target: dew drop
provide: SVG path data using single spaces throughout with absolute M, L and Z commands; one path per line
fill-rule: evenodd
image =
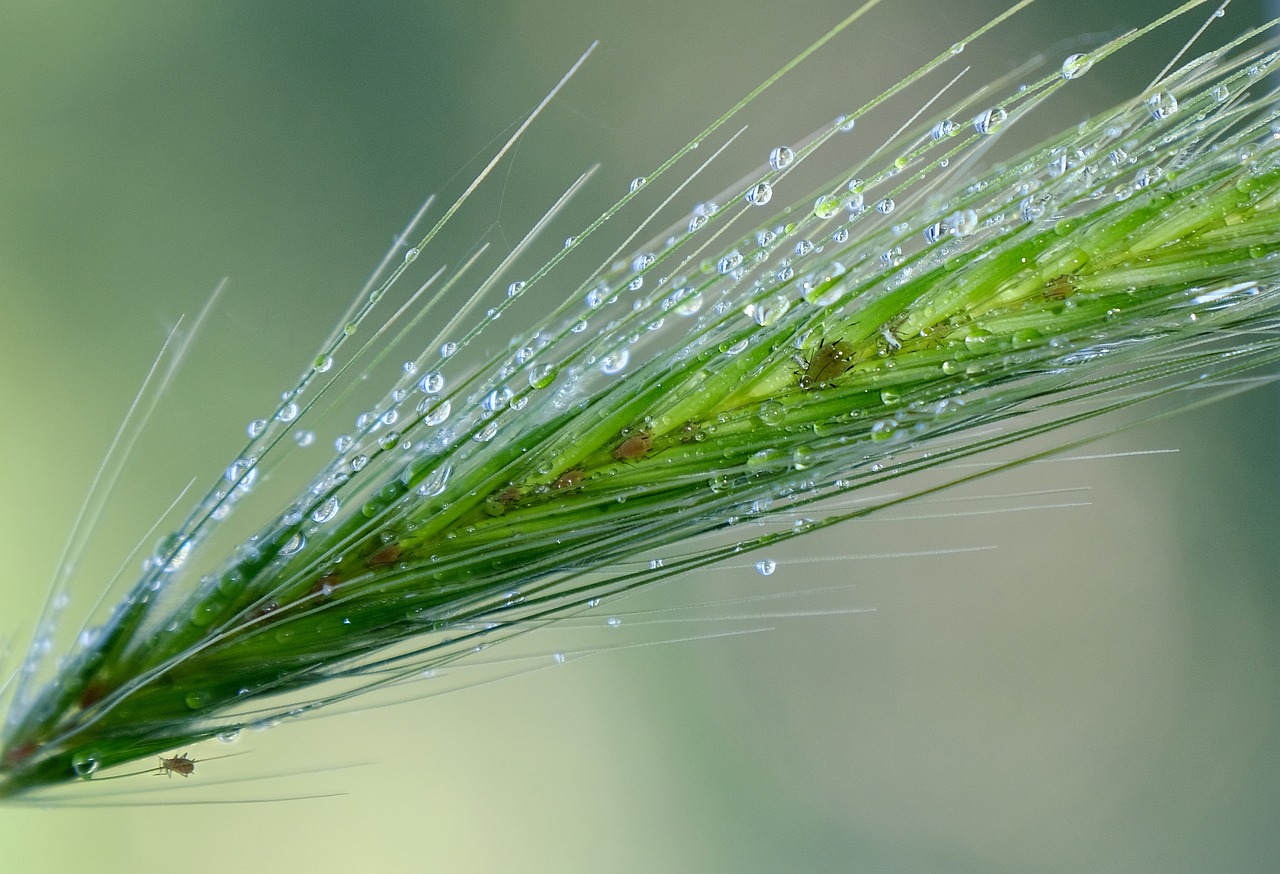
M 994 107 L 984 111 L 974 118 L 973 123 L 974 129 L 980 134 L 991 134 L 1007 119 L 1008 115 L 1002 107 Z
M 366 466 L 368 462 L 368 457 L 362 454 L 356 454 L 350 461 L 350 467 L 354 472 L 358 472 Z
M 440 346 L 440 357 L 446 359 L 452 357 L 457 351 L 457 344 L 452 341 L 447 341 Z
M 590 309 L 597 309 L 605 303 L 605 292 L 598 288 L 594 288 L 586 293 L 585 302 Z
M 325 502 L 314 509 L 311 513 L 311 522 L 327 522 L 338 514 L 338 509 L 342 508 L 342 504 L 336 497 L 325 498 Z
M 175 532 L 164 537 L 157 543 L 154 553 L 154 565 L 164 573 L 173 573 L 183 566 L 189 557 L 192 550 L 192 544 L 190 540 L 185 538 L 179 533 Z
M 424 497 L 434 497 L 443 493 L 445 489 L 452 471 L 452 465 L 447 462 L 433 471 L 431 475 L 418 486 L 418 493 Z
M 451 410 L 451 402 L 446 398 L 424 415 L 423 422 L 429 426 L 435 426 L 441 424 L 449 417 Z
M 755 563 L 755 571 L 762 576 L 769 576 L 773 574 L 777 567 L 776 561 L 769 559 L 761 559 Z
M 960 131 L 960 125 L 952 119 L 946 119 L 936 123 L 931 130 L 931 136 L 935 141 L 955 136 Z
M 420 253 L 419 249 L 415 247 L 411 247 L 404 252 L 404 262 L 407 264 L 412 263 L 416 260 Z
M 600 369 L 605 375 L 615 375 L 625 370 L 629 361 L 629 350 L 625 348 L 614 351 L 606 356 L 601 360 Z
M 894 211 L 896 205 L 893 199 L 886 197 L 876 203 L 875 209 L 882 214 L 888 215 Z
M 222 743 L 228 744 L 232 743 L 238 739 L 241 730 L 237 727 L 218 732 L 215 736 L 218 741 Z
M 523 280 L 518 280 L 513 282 L 508 286 L 507 295 L 509 298 L 513 298 L 519 295 L 527 285 Z
M 419 389 L 424 393 L 429 394 L 435 394 L 440 392 L 443 388 L 445 384 L 444 376 L 438 371 L 433 371 L 423 376 L 418 385 Z
M 818 197 L 814 204 L 813 211 L 815 216 L 821 219 L 828 219 L 833 217 L 839 213 L 842 205 L 839 197 L 833 194 L 828 194 Z
M 743 257 L 739 251 L 735 250 L 722 257 L 718 263 L 718 272 L 723 275 L 730 273 L 739 267 L 743 262 Z
M 279 555 L 284 556 L 288 556 L 293 555 L 300 551 L 306 544 L 306 538 L 299 532 L 295 532 L 285 544 L 279 549 Z
M 762 403 L 759 408 L 757 413 L 758 417 L 763 424 L 771 426 L 775 426 L 781 424 L 785 418 L 785 407 L 778 401 L 769 400 Z
M 72 762 L 72 769 L 77 776 L 87 779 L 98 770 L 100 763 L 98 759 L 95 755 L 89 754 L 87 755 L 79 755 L 74 758 Z
M 772 187 L 767 181 L 761 181 L 746 192 L 745 198 L 748 203 L 757 206 L 762 206 L 768 203 L 772 197 Z
M 267 425 L 267 420 L 259 418 L 251 421 L 247 427 L 247 433 L 250 438 L 256 438 L 262 434 L 266 429 Z
M 630 182 L 629 187 L 630 192 L 636 192 L 647 183 L 646 177 L 641 176 L 635 178 Z
M 1072 80 L 1081 77 L 1091 68 L 1093 61 L 1089 55 L 1082 53 L 1075 53 L 1068 56 L 1063 62 L 1061 68 L 1061 75 L 1064 80 Z
M 315 371 L 319 373 L 324 373 L 331 369 L 333 362 L 332 356 L 326 354 L 317 357 L 313 363 Z
M 1171 92 L 1156 92 L 1146 99 L 1146 107 L 1154 120 L 1159 121 L 1166 119 L 1177 113 L 1179 106 L 1177 100 Z
M 795 155 L 792 149 L 786 146 L 778 146 L 771 150 L 768 161 L 771 168 L 775 170 L 781 170 L 789 166 L 794 160 Z

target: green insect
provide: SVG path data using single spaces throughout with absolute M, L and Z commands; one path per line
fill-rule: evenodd
M 807 361 L 804 357 L 797 358 L 801 368 L 796 370 L 798 388 L 806 391 L 826 386 L 849 370 L 854 364 L 855 352 L 849 345 L 841 340 L 831 341 L 822 338 Z

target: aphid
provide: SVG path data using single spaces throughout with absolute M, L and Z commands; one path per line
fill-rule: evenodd
M 636 460 L 644 457 L 652 447 L 653 440 L 652 433 L 647 431 L 640 431 L 628 437 L 613 450 L 614 457 L 620 460 Z
M 327 598 L 332 595 L 335 588 L 341 582 L 341 578 L 337 574 L 329 573 L 319 578 L 313 585 L 309 593 L 313 595 L 318 595 L 323 598 Z
M 390 543 L 380 548 L 370 555 L 366 560 L 366 564 L 371 567 L 374 567 L 393 564 L 397 562 L 401 556 L 402 550 L 398 543 Z
M 585 473 L 580 469 L 576 468 L 564 472 L 553 482 L 552 488 L 557 490 L 577 488 L 585 479 Z
M 170 758 L 159 757 L 159 767 L 156 775 L 165 775 L 171 778 L 174 772 L 186 778 L 194 773 L 196 761 L 189 758 L 187 752 Z
M 827 385 L 850 369 L 854 362 L 854 351 L 849 345 L 840 340 L 828 342 L 824 339 L 819 341 L 818 345 L 808 360 L 800 359 L 801 369 L 796 371 L 798 388 L 806 391 Z
M 1063 274 L 1052 279 L 1045 283 L 1043 294 L 1046 299 L 1057 301 L 1064 300 L 1076 290 L 1075 282 L 1078 278 L 1076 274 Z

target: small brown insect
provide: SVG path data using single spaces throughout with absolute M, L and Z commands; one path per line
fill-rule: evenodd
M 394 564 L 399 560 L 402 553 L 402 549 L 398 543 L 389 543 L 372 553 L 366 560 L 366 564 L 371 567 Z
M 585 479 L 585 473 L 580 469 L 576 468 L 564 472 L 553 482 L 552 488 L 557 490 L 577 488 Z
M 165 775 L 171 778 L 174 772 L 186 778 L 194 773 L 196 761 L 189 758 L 187 753 L 169 758 L 159 757 L 159 767 L 156 775 Z
M 840 340 L 828 342 L 824 339 L 819 341 L 818 346 L 808 360 L 801 359 L 802 369 L 797 371 L 799 388 L 806 391 L 827 385 L 850 369 L 854 362 L 854 351 L 849 345 Z
M 1048 300 L 1059 301 L 1064 300 L 1076 290 L 1075 282 L 1078 278 L 1076 274 L 1065 274 L 1056 277 L 1046 282 L 1043 293 L 1044 297 Z
M 613 450 L 614 457 L 620 460 L 636 460 L 642 458 L 650 451 L 653 441 L 652 432 L 644 431 L 639 431 L 628 437 Z
M 341 582 L 341 578 L 336 574 L 331 573 L 319 578 L 312 586 L 309 593 L 312 595 L 317 595 L 323 598 L 327 598 L 332 595 L 337 585 Z

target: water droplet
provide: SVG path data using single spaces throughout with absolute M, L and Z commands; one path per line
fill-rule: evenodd
M 513 392 L 507 387 L 503 387 L 492 391 L 486 396 L 482 402 L 483 408 L 488 412 L 495 413 L 505 408 L 509 403 L 513 396 Z
M 606 619 L 606 624 L 610 627 L 618 627 L 622 624 L 622 620 L 618 616 L 613 616 Z
M 789 310 L 790 303 L 784 295 L 777 294 L 763 300 L 750 303 L 744 308 L 744 312 L 757 324 L 764 327 L 774 323 Z
M 1063 62 L 1061 68 L 1061 75 L 1064 80 L 1072 80 L 1081 77 L 1091 68 L 1093 61 L 1089 55 L 1082 53 L 1075 53 L 1068 56 Z
M 635 178 L 630 182 L 629 187 L 630 192 L 636 192 L 647 183 L 646 177 L 641 176 Z
M 433 471 L 431 475 L 418 486 L 418 493 L 424 497 L 434 497 L 440 495 L 446 488 L 452 469 L 452 465 L 447 462 Z
M 279 549 L 279 555 L 284 556 L 288 556 L 298 553 L 306 544 L 306 538 L 299 532 L 295 532 L 285 544 Z
M 598 288 L 593 288 L 586 294 L 585 301 L 588 307 L 592 309 L 597 309 L 604 304 L 606 299 L 604 291 Z
M 760 206 L 767 204 L 772 199 L 772 187 L 767 181 L 761 181 L 746 192 L 745 198 L 747 202 L 753 205 Z
M 192 550 L 192 543 L 189 539 L 185 539 L 180 533 L 174 532 L 162 538 L 156 545 L 154 553 L 154 565 L 164 573 L 172 573 L 178 570 L 189 557 Z
M 507 295 L 509 298 L 513 298 L 519 295 L 527 285 L 523 280 L 518 280 L 513 282 L 508 286 Z
M 76 775 L 83 778 L 88 778 L 98 770 L 100 763 L 97 757 L 91 753 L 86 755 L 77 755 L 72 762 L 72 768 Z
M 781 170 L 789 166 L 794 160 L 795 156 L 793 150 L 786 146 L 778 146 L 771 150 L 769 157 L 769 164 L 772 169 L 777 170 Z
M 237 727 L 218 732 L 215 736 L 219 742 L 228 744 L 237 740 L 240 733 L 240 729 Z
M 703 302 L 702 295 L 690 289 L 684 289 L 684 291 L 675 307 L 675 312 L 680 315 L 688 317 L 696 314 L 701 309 Z
M 362 454 L 356 454 L 350 461 L 350 467 L 354 472 L 358 472 L 366 466 L 368 462 L 368 457 Z
M 338 514 L 338 510 L 342 505 L 337 498 L 330 497 L 325 499 L 325 502 L 314 509 L 311 513 L 311 520 L 315 522 L 327 522 Z
M 623 371 L 629 362 L 629 350 L 625 348 L 615 351 L 605 356 L 601 361 L 600 368 L 603 373 L 609 375 L 614 375 Z
M 558 373 L 557 369 L 551 364 L 542 364 L 535 367 L 529 371 L 528 380 L 531 387 L 535 389 L 544 389 L 550 386 Z
M 848 241 L 849 237 L 849 230 L 846 228 L 839 228 L 832 236 L 832 240 L 837 243 L 844 243 Z
M 785 408 L 780 402 L 771 400 L 762 403 L 757 412 L 758 417 L 762 423 L 771 426 L 775 426 L 781 424 L 785 418 Z
M 977 212 L 971 209 L 957 211 L 946 218 L 943 224 L 946 231 L 953 234 L 957 237 L 962 237 L 970 235 L 978 228 L 979 220 Z
M 429 426 L 435 426 L 444 422 L 450 414 L 451 410 L 451 403 L 447 398 L 424 415 L 423 422 Z
M 836 124 L 840 132 L 847 133 L 853 131 L 856 126 L 856 119 L 840 115 L 836 120 Z
M 412 247 L 405 251 L 404 258 L 405 263 L 411 263 L 416 260 L 416 259 L 420 253 L 418 248 Z
M 332 356 L 327 354 L 317 357 L 313 363 L 315 371 L 319 373 L 324 373 L 331 369 L 333 362 Z
M 1047 198 L 1041 197 L 1031 196 L 1023 199 L 1020 205 L 1020 214 L 1024 221 L 1035 222 L 1045 217 L 1047 210 Z
M 730 273 L 739 267 L 743 262 L 743 256 L 739 251 L 735 250 L 722 257 L 718 263 L 718 272 L 723 275 Z
M 247 427 L 247 433 L 250 438 L 256 438 L 262 434 L 266 429 L 267 425 L 267 420 L 259 418 L 251 421 Z
M 242 458 L 232 463 L 223 475 L 226 481 L 235 485 L 237 489 L 243 492 L 249 491 L 256 477 L 257 471 L 253 468 L 254 460 Z
M 945 236 L 945 232 L 941 223 L 938 222 L 925 228 L 923 235 L 926 242 L 930 244 L 936 243 L 940 239 Z
M 434 394 L 438 393 L 444 388 L 445 382 L 444 376 L 438 371 L 433 371 L 423 376 L 418 385 L 419 389 L 424 393 L 429 394 Z
M 762 576 L 770 576 L 775 572 L 777 565 L 776 561 L 769 559 L 761 559 L 755 563 L 755 571 Z
M 1218 84 L 1211 89 L 1211 95 L 1216 102 L 1225 102 L 1230 96 L 1230 90 L 1226 85 Z
M 834 194 L 822 195 L 815 201 L 813 209 L 814 215 L 821 219 L 828 219 L 833 217 L 840 212 L 842 205 L 840 198 Z
M 344 453 L 350 449 L 354 444 L 354 439 L 348 435 L 341 435 L 335 439 L 334 444 L 335 450 L 340 453 Z
M 297 404 L 293 402 L 289 402 L 280 408 L 276 417 L 279 421 L 287 423 L 292 421 L 297 418 L 299 412 L 299 408 Z
M 695 214 L 689 221 L 688 229 L 690 233 L 695 232 L 706 224 L 708 220 L 708 216 L 701 214 Z
M 894 211 L 896 204 L 892 198 L 886 197 L 876 203 L 875 209 L 882 214 L 889 214 Z
M 931 135 L 934 141 L 955 136 L 959 131 L 960 125 L 952 119 L 945 119 L 935 124 L 931 130 Z
M 1171 92 L 1156 92 L 1147 98 L 1145 103 L 1148 110 L 1154 120 L 1159 121 L 1166 119 L 1177 113 L 1179 106 L 1177 100 Z
M 994 107 L 981 113 L 973 119 L 974 130 L 981 134 L 989 134 L 995 131 L 1007 118 L 1007 113 L 1002 107 Z
M 440 346 L 440 357 L 446 359 L 451 357 L 456 353 L 458 348 L 456 343 L 452 341 L 447 341 Z
M 300 430 L 294 433 L 294 440 L 297 446 L 304 448 L 313 444 L 316 437 L 315 431 L 305 430 Z

